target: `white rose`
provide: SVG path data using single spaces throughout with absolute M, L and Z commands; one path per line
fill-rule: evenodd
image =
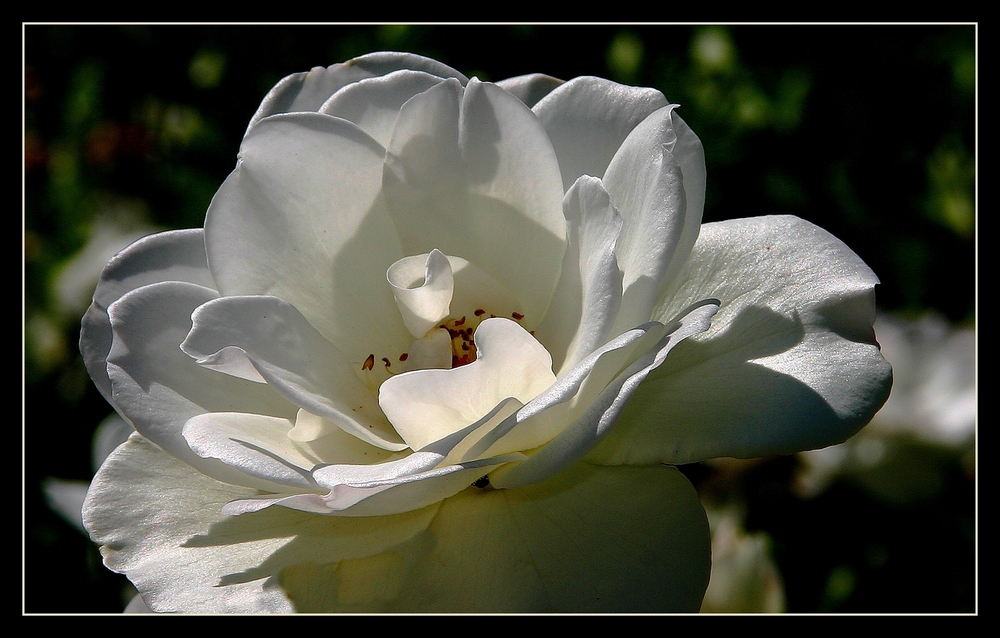
M 418 55 L 381 53 L 287 77 L 269 93 L 247 129 L 236 168 L 217 193 L 202 229 L 155 234 L 131 246 L 109 262 L 84 322 L 80 346 L 94 381 L 138 433 L 112 454 L 94 479 L 83 517 L 111 569 L 126 573 L 155 611 L 697 611 L 707 583 L 710 562 L 708 523 L 691 484 L 670 463 L 787 452 L 839 442 L 863 426 L 886 397 L 891 374 L 872 337 L 875 276 L 853 252 L 825 231 L 794 217 L 769 217 L 700 225 L 706 182 L 702 144 L 659 92 L 585 76 L 565 83 L 539 74 L 488 84 Z

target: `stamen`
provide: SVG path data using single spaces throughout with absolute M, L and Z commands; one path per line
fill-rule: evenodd
M 369 354 L 362 366 L 362 370 L 371 371 L 373 368 L 375 359 L 374 354 Z

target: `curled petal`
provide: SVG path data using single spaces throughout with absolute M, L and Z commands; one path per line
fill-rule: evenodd
M 214 459 L 206 459 L 193 452 L 181 432 L 188 419 L 209 412 L 241 412 L 287 418 L 294 417 L 295 408 L 267 386 L 203 368 L 180 350 L 179 346 L 191 328 L 191 315 L 194 309 L 218 295 L 213 291 L 193 284 L 180 282 L 162 282 L 141 287 L 124 295 L 108 309 L 114 337 L 107 364 L 114 403 L 136 430 L 169 452 L 211 476 L 243 485 L 246 475 Z
M 335 464 L 320 466 L 311 473 L 318 486 L 329 490 L 326 494 L 312 493 L 238 500 L 227 504 L 223 512 L 234 515 L 257 511 L 275 505 L 321 514 L 351 516 L 379 516 L 398 513 L 420 508 L 440 501 L 457 493 L 483 475 L 502 464 L 523 459 L 522 454 L 510 454 L 464 461 L 457 463 L 443 463 L 449 454 L 472 433 L 483 425 L 477 421 L 408 456 L 380 463 L 359 465 L 355 464 Z
M 601 442 L 609 433 L 631 397 L 650 372 L 662 364 L 671 350 L 685 339 L 706 331 L 719 307 L 717 300 L 707 300 L 694 305 L 665 327 L 665 334 L 654 348 L 632 363 L 607 386 L 594 401 L 585 403 L 586 411 L 552 441 L 524 462 L 501 468 L 491 476 L 491 481 L 498 487 L 510 488 L 542 481 L 558 473 L 581 458 Z
M 339 350 L 316 331 L 294 307 L 280 299 L 268 296 L 229 296 L 204 304 L 193 313 L 191 330 L 180 348 L 204 367 L 239 376 L 245 376 L 245 368 L 249 367 L 279 393 L 295 405 L 332 421 L 345 431 L 382 449 L 399 450 L 405 447 L 377 407 L 375 394 L 362 381 L 356 372 L 361 366 L 353 366 Z
M 428 254 L 408 257 L 394 263 L 388 270 L 386 275 L 404 323 L 412 335 L 418 339 L 424 336 L 442 320 L 450 314 L 450 307 L 454 290 L 454 277 L 449 259 L 442 253 L 435 249 Z

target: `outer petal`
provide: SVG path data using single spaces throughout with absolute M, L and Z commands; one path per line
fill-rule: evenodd
M 277 114 L 291 112 L 317 112 L 331 96 L 344 87 L 367 78 L 384 75 L 399 70 L 413 70 L 422 71 L 443 78 L 455 77 L 464 84 L 468 81 L 465 76 L 445 64 L 414 54 L 390 52 L 380 52 L 366 55 L 326 67 L 315 67 L 310 71 L 289 75 L 278 83 L 265 97 L 250 123 L 247 132 L 263 118 Z
M 276 578 L 284 569 L 298 565 L 351 560 L 389 549 L 422 533 L 438 507 L 386 517 L 356 519 L 321 517 L 280 507 L 232 518 L 220 514 L 221 507 L 231 499 L 252 496 L 256 491 L 218 482 L 171 456 L 137 435 L 112 454 L 95 478 L 84 507 L 84 524 L 100 547 L 109 568 L 127 574 L 151 609 L 159 612 L 248 613 L 293 611 Z
M 662 466 L 603 468 L 580 464 L 548 482 L 516 490 L 483 490 L 473 487 L 443 502 L 427 532 L 388 550 L 363 559 L 293 567 L 282 573 L 281 582 L 299 612 L 696 612 L 710 576 L 710 549 L 708 523 L 692 485 L 675 469 Z
M 689 263 L 656 312 L 669 315 L 677 305 L 710 292 L 723 302 L 711 330 L 690 340 L 646 380 L 627 405 L 616 428 L 589 458 L 607 463 L 691 462 L 721 456 L 750 457 L 791 452 L 839 443 L 862 427 L 887 398 L 892 371 L 881 355 L 873 334 L 875 274 L 846 246 L 824 230 L 795 217 L 766 217 L 705 224 Z
M 527 325 L 535 325 L 544 316 L 559 274 L 565 242 L 565 225 L 561 203 L 563 196 L 555 153 L 538 121 L 522 103 L 498 87 L 473 80 L 464 88 L 455 80 L 446 81 L 411 99 L 402 109 L 387 153 L 383 181 L 388 207 L 406 255 L 423 254 L 436 248 L 448 255 L 466 258 L 519 296 Z
M 565 192 L 582 175 L 603 176 L 612 158 L 631 131 L 650 114 L 668 104 L 666 98 L 656 89 L 627 86 L 596 77 L 577 77 L 563 84 L 546 95 L 532 109 L 541 121 L 556 150 Z
M 405 102 L 414 96 L 441 82 L 442 78 L 425 72 L 406 70 L 391 73 L 387 75 L 362 80 L 345 87 L 333 95 L 320 110 L 320 112 L 346 119 L 354 123 L 370 135 L 383 146 L 388 146 L 399 111 Z
M 109 306 L 127 292 L 148 284 L 166 281 L 183 281 L 214 289 L 215 283 L 208 269 L 205 254 L 203 229 L 193 229 L 158 233 L 138 240 L 119 253 L 106 265 L 94 295 L 94 301 L 83 318 L 80 347 L 87 369 L 102 395 L 111 402 L 111 385 L 108 377 L 106 359 L 111 348 L 112 336 L 111 324 L 107 312 Z
M 388 267 L 403 256 L 381 198 L 383 148 L 348 121 L 311 112 L 273 116 L 255 126 L 243 141 L 240 164 L 221 187 L 208 210 L 205 233 L 210 266 L 224 295 L 266 294 L 276 296 L 295 306 L 323 336 L 332 342 L 359 369 L 369 354 L 394 358 L 405 351 L 411 337 L 399 319 L 395 302 L 383 277 Z
M 556 88 L 565 82 L 544 74 L 535 73 L 510 78 L 498 81 L 496 84 L 516 97 L 530 108 Z

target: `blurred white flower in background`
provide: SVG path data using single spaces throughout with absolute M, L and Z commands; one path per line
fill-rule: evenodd
M 783 583 L 778 569 L 771 554 L 771 540 L 765 532 L 748 533 L 743 526 L 743 515 L 736 506 L 713 507 L 706 505 L 712 533 L 712 546 L 713 562 L 711 579 L 701 609 L 701 613 L 780 613 L 785 611 L 785 597 Z

